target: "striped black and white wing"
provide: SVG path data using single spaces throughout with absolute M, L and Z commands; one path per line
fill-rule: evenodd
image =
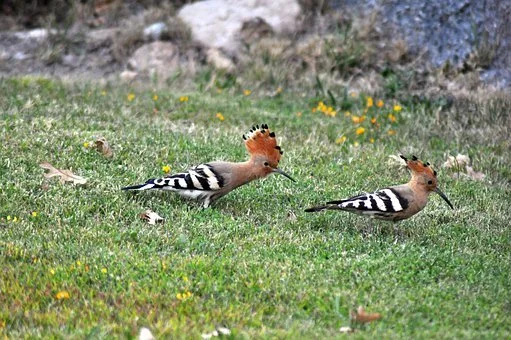
M 397 190 L 393 188 L 386 188 L 372 193 L 366 193 L 347 199 L 336 201 L 327 202 L 328 205 L 335 205 L 337 209 L 343 210 L 363 215 L 374 216 L 372 217 L 383 219 L 396 219 L 396 216 L 408 208 L 409 203 L 405 196 Z
M 186 172 L 174 174 L 166 177 L 147 180 L 144 184 L 122 188 L 122 190 L 145 190 L 154 189 L 167 190 L 181 192 L 189 192 L 193 197 L 192 193 L 197 193 L 214 192 L 223 188 L 225 184 L 224 178 L 209 164 L 202 164 Z

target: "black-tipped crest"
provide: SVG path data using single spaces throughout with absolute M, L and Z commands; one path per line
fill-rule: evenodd
M 414 155 L 412 155 L 412 161 L 416 161 L 419 159 Z
M 273 167 L 276 167 L 279 162 L 280 157 L 283 153 L 281 149 L 277 144 L 277 141 L 275 137 L 275 133 L 270 130 L 267 124 L 262 124 L 253 126 L 248 135 L 244 136 L 245 144 L 248 150 L 251 155 L 258 154 L 262 154 L 266 156 Z

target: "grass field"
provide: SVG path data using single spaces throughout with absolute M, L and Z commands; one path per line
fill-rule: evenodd
M 306 90 L 302 93 L 278 91 L 272 95 L 232 87 L 222 91 L 144 90 L 95 85 L 73 86 L 38 78 L 0 79 L 0 329 L 0 338 L 86 338 L 136 337 L 141 327 L 148 327 L 157 338 L 197 338 L 219 326 L 230 328 L 232 338 L 320 338 L 343 337 L 338 328 L 350 324 L 349 312 L 361 304 L 367 311 L 382 313 L 382 320 L 357 328 L 356 338 L 509 338 L 511 334 L 511 173 L 509 96 L 447 105 L 443 99 L 377 98 L 369 109 L 366 95 L 331 90 L 333 97 Z M 118 189 L 164 174 L 165 165 L 174 173 L 209 160 L 243 161 L 246 155 L 241 136 L 254 124 L 267 123 L 276 133 L 284 152 L 281 167 L 297 179 L 297 184 L 276 175 L 240 188 L 206 209 L 169 193 L 152 192 L 132 195 Z M 408 181 L 408 173 L 389 162 L 389 154 L 415 154 L 437 168 L 440 186 L 456 207 L 453 211 L 435 194 L 423 212 L 395 226 L 344 213 L 306 214 L 303 209 L 314 204 Z M 485 180 L 453 179 L 451 172 L 440 167 L 449 155 L 469 154 L 475 169 L 486 174 Z M 88 179 L 87 185 L 61 184 L 56 178 L 46 182 L 39 164 L 46 161 Z M 112 145 L 113 157 L 107 159 L 92 147 L 100 135 Z M 138 214 L 150 208 L 165 218 L 164 224 L 148 225 Z M 379 128 L 369 120 L 377 116 Z

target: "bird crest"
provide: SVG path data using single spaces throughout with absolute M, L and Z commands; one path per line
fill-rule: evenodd
M 417 156 L 412 156 L 411 160 L 407 158 L 403 155 L 399 155 L 406 163 L 407 167 L 411 170 L 413 174 L 418 174 L 416 175 L 423 174 L 432 177 L 436 177 L 437 173 L 431 167 L 429 162 L 423 162 L 416 157 Z
M 276 137 L 274 132 L 270 131 L 267 124 L 262 124 L 260 128 L 259 125 L 253 126 L 249 133 L 243 136 L 247 150 L 251 157 L 255 155 L 261 155 L 267 158 L 273 167 L 277 166 L 283 152 L 280 147 L 277 143 Z

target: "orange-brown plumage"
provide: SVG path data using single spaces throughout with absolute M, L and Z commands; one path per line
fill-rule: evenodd
M 257 126 L 253 126 L 247 136 L 245 135 L 243 136 L 247 150 L 250 154 L 251 158 L 257 156 L 264 156 L 271 166 L 275 168 L 277 167 L 283 152 L 277 144 L 275 133 L 271 131 L 266 124 L 263 124 L 260 129 L 258 125 Z
M 322 206 L 310 208 L 305 210 L 307 212 L 316 212 L 326 210 L 341 210 L 384 220 L 395 221 L 406 219 L 414 215 L 423 209 L 426 205 L 428 201 L 428 197 L 431 192 L 436 192 L 442 197 L 451 208 L 454 208 L 445 195 L 437 186 L 436 172 L 426 163 L 419 160 L 414 156 L 410 159 L 400 155 L 411 172 L 411 178 L 409 182 L 405 184 L 388 187 L 371 193 L 366 193 L 345 199 L 327 202 L 327 204 Z
M 126 187 L 122 190 L 139 190 L 158 189 L 176 192 L 182 196 L 202 201 L 205 208 L 211 203 L 235 189 L 254 180 L 263 178 L 273 173 L 278 173 L 294 181 L 288 174 L 278 167 L 282 152 L 276 141 L 275 133 L 271 132 L 266 124 L 262 124 L 261 128 L 254 126 L 247 136 L 242 135 L 250 157 L 247 161 L 236 163 L 232 162 L 218 161 L 201 164 L 185 172 L 175 174 L 162 178 L 156 178 L 150 179 L 143 184 Z

